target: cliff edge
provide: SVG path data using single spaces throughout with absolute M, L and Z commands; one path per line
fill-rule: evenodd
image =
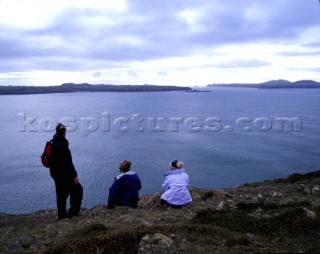
M 306 174 L 294 174 L 286 178 L 267 181 L 259 183 L 245 184 L 227 189 L 219 190 L 191 188 L 193 202 L 181 209 L 159 206 L 160 193 L 142 197 L 139 202 L 139 207 L 135 209 L 120 207 L 108 211 L 103 204 L 90 209 L 82 209 L 80 216 L 72 219 L 57 220 L 57 210 L 44 210 L 30 214 L 16 215 L 0 214 L 0 253 L 135 253 L 241 253 L 245 252 L 264 253 L 285 252 L 320 253 L 320 170 Z

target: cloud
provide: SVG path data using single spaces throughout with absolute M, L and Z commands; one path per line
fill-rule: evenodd
M 133 71 L 128 71 L 127 74 L 128 76 L 137 77 L 139 76 L 137 72 Z
M 310 42 L 312 43 L 308 43 L 304 46 L 308 47 L 313 48 L 320 48 L 320 42 Z
M 313 72 L 318 73 L 320 72 L 320 66 L 312 68 L 305 68 L 305 70 Z
M 165 65 L 170 66 L 171 71 L 212 66 L 220 68 L 247 68 L 276 66 L 279 57 L 315 56 L 319 55 L 319 35 L 316 35 L 319 30 L 319 12 L 320 6 L 317 1 L 286 0 L 268 1 L 201 0 L 197 1 L 185 0 L 166 1 L 158 0 L 103 1 L 88 3 L 83 1 L 67 3 L 49 0 L 45 2 L 30 2 L 15 6 L 5 1 L 0 1 L 0 73 L 41 71 L 57 71 L 72 72 L 91 71 L 91 73 L 101 73 L 107 69 L 123 69 L 128 76 L 143 75 L 134 67 L 138 63 L 147 63 L 159 61 L 168 63 L 162 65 L 161 71 L 153 70 L 149 72 L 159 76 L 166 76 L 168 72 Z M 259 51 L 259 55 L 239 55 L 226 52 L 226 58 L 217 55 L 220 50 L 229 46 L 236 47 L 239 52 L 247 45 L 278 45 L 283 48 L 268 54 Z M 180 62 L 173 68 L 170 63 L 178 58 L 185 59 L 199 59 L 188 65 Z M 285 49 L 294 44 L 301 47 L 299 51 Z M 93 74 L 93 78 L 101 78 Z M 148 83 L 147 79 L 142 83 Z
M 268 62 L 257 60 L 234 60 L 236 61 L 223 62 L 216 65 L 215 67 L 222 68 L 255 68 L 270 65 L 270 63 Z
M 165 71 L 158 71 L 157 75 L 158 74 L 160 76 L 166 76 L 169 74 Z
M 98 71 L 96 72 L 95 72 L 91 75 L 95 78 L 100 78 L 102 75 L 102 73 Z
M 278 53 L 281 54 L 279 55 L 292 57 L 301 56 L 316 56 L 320 55 L 320 51 L 287 51 L 285 52 Z

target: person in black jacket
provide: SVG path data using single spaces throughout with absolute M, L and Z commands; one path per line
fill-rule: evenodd
M 141 183 L 138 174 L 130 170 L 131 168 L 131 162 L 126 160 L 125 160 L 120 163 L 119 169 L 121 174 L 116 177 L 109 191 L 108 205 L 108 209 L 112 209 L 116 206 L 126 206 L 136 208 L 139 198 L 139 194 L 138 192 L 141 188 Z
M 66 135 L 66 128 L 63 124 L 59 123 L 56 127 L 56 133 L 53 138 L 52 148 L 52 152 L 50 164 L 50 172 L 51 176 L 54 180 L 56 189 L 56 194 L 58 213 L 58 219 L 62 219 L 68 217 L 78 216 L 81 206 L 83 194 L 83 189 L 79 181 L 79 179 L 73 163 L 68 141 L 65 137 Z M 70 197 L 70 208 L 68 212 L 66 210 L 66 202 L 69 195 Z

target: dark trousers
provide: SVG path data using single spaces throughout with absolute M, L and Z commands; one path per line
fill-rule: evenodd
M 184 207 L 186 205 L 175 205 L 171 204 L 165 200 L 161 199 L 160 200 L 160 205 L 164 206 L 165 207 L 180 208 Z
M 76 185 L 72 182 L 74 181 L 59 180 L 55 180 L 56 194 L 58 213 L 58 217 L 61 218 L 68 217 L 77 216 L 81 208 L 81 206 L 83 195 L 83 189 L 81 185 L 81 184 Z M 66 202 L 69 195 L 70 197 L 70 208 L 67 214 L 66 209 Z

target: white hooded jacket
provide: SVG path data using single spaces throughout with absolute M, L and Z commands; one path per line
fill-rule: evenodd
M 164 174 L 166 178 L 162 186 L 162 189 L 163 193 L 161 197 L 161 199 L 162 199 L 173 205 L 184 205 L 192 201 L 192 199 L 188 188 L 189 186 L 189 178 L 188 174 L 186 174 L 184 169 L 183 168 L 181 169 L 176 169 L 168 172 Z

